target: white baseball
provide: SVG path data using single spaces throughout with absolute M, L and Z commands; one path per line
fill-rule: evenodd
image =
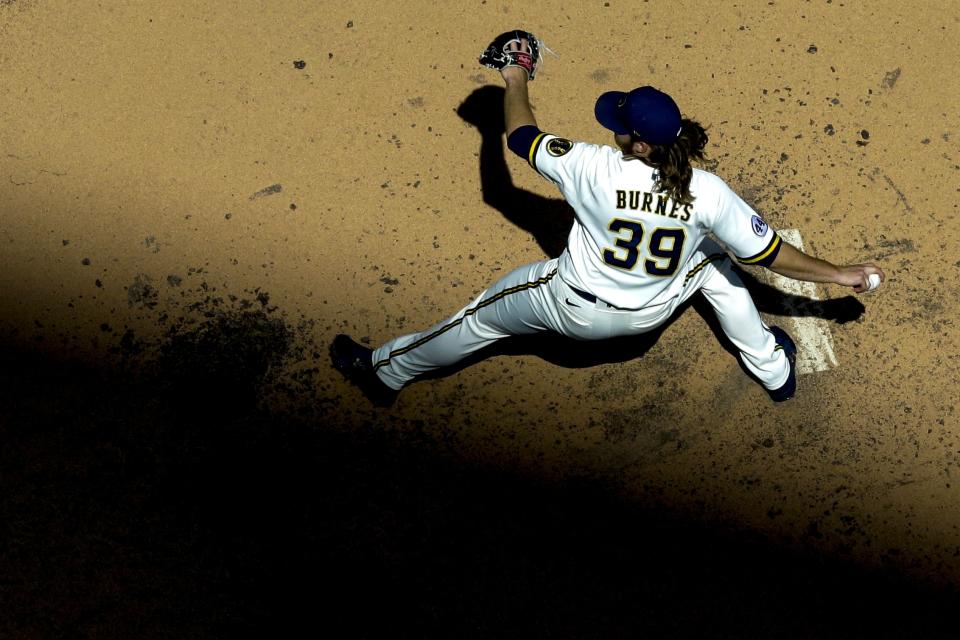
M 881 283 L 881 279 L 879 274 L 870 274 L 868 277 L 868 286 L 867 291 L 874 291 L 879 287 Z

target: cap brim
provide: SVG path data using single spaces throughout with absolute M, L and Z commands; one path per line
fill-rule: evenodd
M 603 94 L 597 99 L 595 107 L 595 116 L 597 120 L 601 125 L 617 134 L 623 135 L 631 133 L 629 126 L 619 118 L 619 108 L 627 94 L 619 91 L 611 91 Z

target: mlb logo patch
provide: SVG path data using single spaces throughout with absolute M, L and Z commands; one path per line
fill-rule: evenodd
M 767 223 L 757 215 L 753 215 L 751 221 L 753 230 L 756 235 L 762 237 L 767 233 L 768 227 Z

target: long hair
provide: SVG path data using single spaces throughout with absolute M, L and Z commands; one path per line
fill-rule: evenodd
M 681 119 L 681 132 L 675 141 L 666 145 L 652 145 L 652 150 L 648 157 L 649 162 L 657 168 L 657 180 L 654 187 L 657 191 L 666 193 L 676 202 L 684 204 L 692 203 L 694 199 L 690 192 L 690 184 L 692 176 L 692 161 L 704 161 L 704 148 L 709 140 L 705 128 L 692 119 Z

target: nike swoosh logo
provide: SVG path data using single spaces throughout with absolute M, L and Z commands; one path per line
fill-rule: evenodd
M 570 301 L 569 298 L 565 298 L 565 301 L 568 305 L 573 307 L 580 308 L 580 305 L 575 304 Z

